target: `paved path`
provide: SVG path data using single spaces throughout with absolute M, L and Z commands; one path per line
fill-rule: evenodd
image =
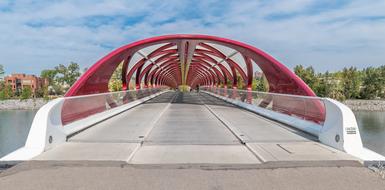
M 129 189 L 152 190 L 156 189 L 165 190 L 225 190 L 232 189 L 241 190 L 272 189 L 277 190 L 281 189 L 290 190 L 304 189 L 319 190 L 331 189 L 346 190 L 361 190 L 365 189 L 376 190 L 383 190 L 385 186 L 385 181 L 373 172 L 363 167 L 304 167 L 269 169 L 229 169 L 225 170 L 221 169 L 193 168 L 157 168 L 137 167 L 116 162 L 108 163 L 77 162 L 71 163 L 51 163 L 49 162 L 37 163 L 30 162 L 21 164 L 0 174 L 0 189 L 5 190 L 53 190 L 58 189 L 63 190 L 86 189 L 98 190 L 117 189 Z

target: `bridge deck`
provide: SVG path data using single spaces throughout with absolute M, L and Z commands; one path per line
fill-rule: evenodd
M 346 154 L 318 143 L 315 138 L 278 123 L 241 109 L 203 93 L 199 94 L 167 93 L 95 125 L 73 136 L 65 143 L 44 153 L 33 160 L 19 164 L 3 172 L 0 171 L 0 186 L 12 189 L 128 189 L 195 189 L 315 189 L 383 189 L 385 181 Z
M 239 108 L 204 93 L 187 93 L 167 92 L 151 100 L 91 127 L 69 138 L 68 142 L 38 156 L 35 160 L 107 160 L 124 161 L 134 164 L 256 164 L 283 161 L 297 164 L 302 161 L 317 161 L 323 164 L 328 163 L 341 164 L 341 160 L 351 165 L 355 159 L 344 153 L 318 143 L 314 137 L 303 133 L 276 122 Z

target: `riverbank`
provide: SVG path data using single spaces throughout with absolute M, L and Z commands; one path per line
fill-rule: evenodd
M 38 109 L 48 102 L 48 100 L 45 100 L 41 98 L 40 98 L 35 99 L 19 100 L 15 99 L 9 100 L 4 100 L 0 101 L 0 110 L 25 110 Z M 343 103 L 348 106 L 348 107 L 354 111 L 385 111 L 385 100 L 364 100 L 352 99 L 350 100 L 345 100 Z
M 27 110 L 38 109 L 48 102 L 48 100 L 45 100 L 41 98 L 36 98 L 38 99 L 33 99 L 19 100 L 15 99 L 9 100 L 1 100 L 0 103 L 0 110 Z
M 343 103 L 348 106 L 348 107 L 354 111 L 385 111 L 385 100 L 361 100 L 355 99 L 353 100 L 345 100 Z

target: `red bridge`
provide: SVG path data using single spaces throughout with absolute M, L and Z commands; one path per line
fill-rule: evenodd
M 3 157 L 0 161 L 9 161 L 32 160 L 63 162 L 68 161 L 84 161 L 89 165 L 93 161 L 105 161 L 132 166 L 179 168 L 197 167 L 215 169 L 219 168 L 234 169 L 243 169 L 293 167 L 335 167 L 329 171 L 338 171 L 337 166 L 360 166 L 374 161 L 385 160 L 383 156 L 363 147 L 358 127 L 353 112 L 343 104 L 333 99 L 316 97 L 313 91 L 297 76 L 282 64 L 266 53 L 252 46 L 229 39 L 203 35 L 168 35 L 146 39 L 118 48 L 97 62 L 81 76 L 64 97 L 53 100 L 40 109 L 35 117 L 25 146 Z M 268 82 L 268 92 L 252 91 L 253 73 L 260 70 Z M 109 92 L 109 83 L 115 71 L 119 71 L 123 91 Z M 330 172 L 322 175 L 309 174 L 306 178 L 316 179 L 320 176 L 335 176 L 337 172 Z M 135 81 L 135 89 L 128 91 L 129 81 Z M 361 175 L 348 174 L 350 180 Z M 233 178 L 245 179 L 242 173 Z M 146 170 L 140 175 L 147 175 L 150 170 Z M 193 176 L 194 170 L 185 171 Z M 239 85 L 244 89 L 236 89 Z M 256 183 L 251 179 L 250 184 Z

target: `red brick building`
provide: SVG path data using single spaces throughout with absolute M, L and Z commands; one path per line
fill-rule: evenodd
M 11 74 L 13 75 L 6 76 L 4 79 L 6 85 L 10 85 L 14 93 L 22 92 L 23 89 L 27 87 L 31 88 L 33 93 L 35 94 L 36 91 L 42 88 L 46 85 L 48 85 L 48 80 L 34 75 L 18 74 Z

